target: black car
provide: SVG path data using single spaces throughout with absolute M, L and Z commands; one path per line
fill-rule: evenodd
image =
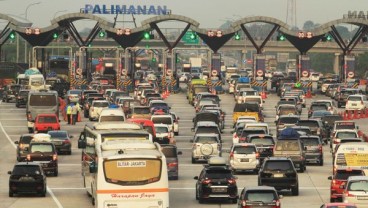
M 234 203 L 237 203 L 238 194 L 238 190 L 236 181 L 237 177 L 234 176 L 230 167 L 226 164 L 226 160 L 221 157 L 213 157 L 208 160 L 208 165 L 204 165 L 204 167 L 199 176 L 195 176 L 194 179 L 197 180 L 196 185 L 196 199 L 202 204 L 205 200 L 214 199 L 223 199 L 230 200 Z
M 53 173 L 53 176 L 58 176 L 58 157 L 55 145 L 50 141 L 51 142 L 45 141 L 40 141 L 33 139 L 31 142 L 29 147 L 24 149 L 28 151 L 27 158 L 26 158 L 28 162 L 32 162 L 35 161 L 39 162 L 42 166 L 43 171 L 47 173 Z
M 28 99 L 29 90 L 20 90 L 18 94 L 15 99 L 17 109 L 18 108 L 21 106 L 26 106 Z
M 291 190 L 292 195 L 296 196 L 299 195 L 299 191 L 298 176 L 292 160 L 290 158 L 280 157 L 271 157 L 265 159 L 259 171 L 258 178 L 258 186 L 270 186 L 275 188 L 276 190 L 289 189 Z
M 25 151 L 25 148 L 28 148 L 30 143 L 33 138 L 33 134 L 24 134 L 20 136 L 19 141 L 16 141 L 13 143 L 17 144 L 16 155 L 17 161 L 20 162 L 25 160 L 28 153 L 28 151 Z
M 14 167 L 12 171 L 7 171 L 10 176 L 9 181 L 9 197 L 13 197 L 15 193 L 16 194 L 27 193 L 33 193 L 38 194 L 43 197 L 47 196 L 46 195 L 46 176 L 42 169 L 41 165 L 39 163 L 29 162 L 18 162 Z
M 69 155 L 73 154 L 72 153 L 71 146 L 72 146 L 71 142 L 71 138 L 73 138 L 73 136 L 68 134 L 68 132 L 66 131 L 61 130 L 58 130 L 54 131 L 48 131 L 47 134 L 49 134 L 51 136 L 51 140 L 54 144 L 58 153 L 65 153 Z
M 166 144 L 162 144 L 161 147 L 162 147 L 162 151 L 166 158 L 168 172 L 168 176 L 169 180 L 178 180 L 179 176 L 179 164 L 178 155 L 182 155 L 182 152 L 177 150 L 177 147 L 174 145 Z
M 239 196 L 238 207 L 239 208 L 250 207 L 254 208 L 259 207 L 259 208 L 266 207 L 280 208 L 281 204 L 280 200 L 283 196 L 282 195 L 278 195 L 277 191 L 274 187 L 264 186 L 256 186 L 252 187 L 244 187 L 244 188 Z
M 16 97 L 18 94 L 21 88 L 21 85 L 15 84 L 10 84 L 12 85 L 7 85 L 4 90 L 3 95 L 2 101 L 4 102 L 8 102 L 12 100 L 15 101 Z

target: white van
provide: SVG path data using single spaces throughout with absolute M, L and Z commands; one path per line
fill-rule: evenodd
M 368 143 L 362 142 L 351 142 L 347 143 L 342 143 L 338 149 L 335 155 L 334 162 L 334 166 L 333 170 L 335 171 L 338 167 L 354 167 L 363 169 L 366 175 L 368 174 L 368 160 L 365 158 L 368 158 Z
M 120 108 L 105 108 L 107 109 L 102 109 L 100 113 L 99 119 L 99 123 L 104 122 L 124 122 L 126 119 L 125 115 L 122 109 Z
M 29 84 L 27 88 L 31 90 L 35 90 L 46 89 L 45 80 L 43 75 L 41 74 L 33 74 L 35 75 L 31 75 L 27 76 L 29 77 Z

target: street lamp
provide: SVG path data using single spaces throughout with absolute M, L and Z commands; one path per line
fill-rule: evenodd
M 37 3 L 32 3 L 27 6 L 25 12 L 25 19 L 28 20 L 27 17 L 28 13 L 28 9 L 32 6 L 40 4 L 42 2 L 35 2 Z M 27 42 L 25 39 L 25 50 L 24 57 L 25 55 L 24 59 L 24 62 L 27 63 Z
M 59 10 L 60 11 L 56 11 L 54 14 L 53 19 L 55 19 L 56 15 L 59 13 L 67 12 L 69 10 Z

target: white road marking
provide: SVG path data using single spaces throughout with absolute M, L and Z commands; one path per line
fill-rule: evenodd
M 47 191 L 51 196 L 55 202 L 58 208 L 63 208 L 63 207 L 52 191 L 47 185 Z M 16 145 L 14 143 L 11 139 L 10 137 L 5 130 L 4 127 L 0 121 L 0 126 L 1 130 L 4 134 L 12 146 L 16 149 Z

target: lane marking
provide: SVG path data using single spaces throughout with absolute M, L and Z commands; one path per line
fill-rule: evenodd
M 45 186 L 47 187 L 47 191 L 53 199 L 56 204 L 58 208 L 63 208 L 63 207 L 52 191 L 49 187 L 50 186 Z M 10 143 L 14 148 L 15 149 L 16 149 L 16 145 L 14 143 L 11 139 L 10 137 L 5 130 L 1 122 L 0 121 L 0 126 L 1 130 L 4 134 Z

